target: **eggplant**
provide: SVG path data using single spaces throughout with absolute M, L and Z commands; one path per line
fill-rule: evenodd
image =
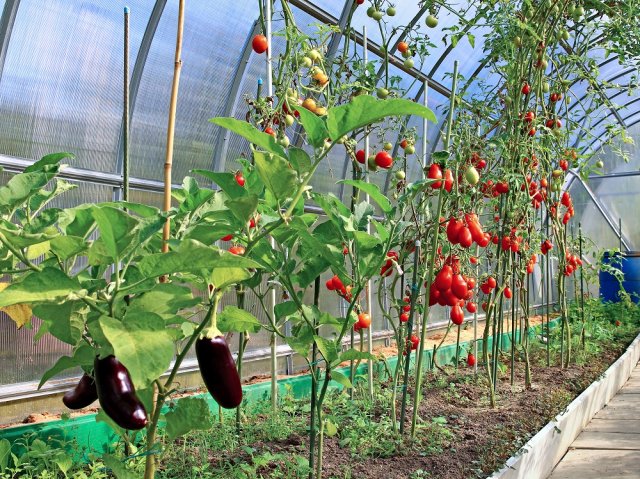
M 134 386 L 127 369 L 115 356 L 111 355 L 101 359 L 95 357 L 94 368 L 95 384 L 100 405 L 108 416 L 120 427 L 130 430 L 138 430 L 144 428 L 149 420 L 143 404 L 136 395 Z
M 85 373 L 81 378 L 75 388 L 66 392 L 62 399 L 63 402 L 67 408 L 74 410 L 85 408 L 98 399 L 97 389 L 93 377 Z
M 222 408 L 232 409 L 240 405 L 243 395 L 241 383 L 234 361 L 224 336 L 217 336 L 213 338 L 200 338 L 196 341 L 195 349 L 201 375 L 208 390 L 211 395 Z

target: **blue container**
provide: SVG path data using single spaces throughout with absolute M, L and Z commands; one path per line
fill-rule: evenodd
M 603 263 L 611 265 L 621 270 L 624 278 L 622 284 L 625 291 L 630 294 L 633 301 L 637 303 L 640 301 L 640 251 L 630 251 L 628 252 L 611 254 L 606 251 L 603 257 Z M 613 274 L 600 270 L 599 274 L 600 288 L 600 296 L 602 301 L 619 302 L 620 298 L 619 294 L 620 288 L 620 284 Z

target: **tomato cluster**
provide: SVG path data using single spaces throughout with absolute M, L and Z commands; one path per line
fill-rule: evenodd
M 454 256 L 450 256 L 436 275 L 434 281 L 430 286 L 429 301 L 430 307 L 436 304 L 452 307 L 450 318 L 454 324 L 459 325 L 464 321 L 464 313 L 462 308 L 466 305 L 468 312 L 475 312 L 476 308 L 475 303 L 468 301 L 473 298 L 473 290 L 476 286 L 476 282 L 474 278 L 460 274 L 460 268 L 459 259 Z
M 464 214 L 464 220 L 458 220 L 454 218 L 450 218 L 446 230 L 447 238 L 451 244 L 458 244 L 465 249 L 470 247 L 474 241 L 479 247 L 485 247 L 489 244 L 492 234 L 484 232 L 477 215 L 473 213 Z
M 346 300 L 350 302 L 352 298 L 351 292 L 352 288 L 350 285 L 345 286 L 341 280 L 337 275 L 335 275 L 325 283 L 326 287 L 329 291 L 337 291 L 338 295 L 342 297 Z

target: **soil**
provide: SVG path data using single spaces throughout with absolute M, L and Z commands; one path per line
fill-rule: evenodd
M 433 424 L 433 419 L 444 424 L 450 434 L 436 450 L 421 442 L 412 444 L 407 438 L 394 455 L 383 457 L 367 457 L 352 454 L 348 447 L 340 447 L 339 436 L 325 438 L 323 477 L 329 479 L 347 478 L 356 479 L 396 479 L 419 478 L 466 479 L 486 477 L 499 468 L 508 458 L 517 453 L 524 443 L 561 411 L 616 360 L 625 348 L 624 344 L 612 343 L 610 348 L 592 357 L 585 365 L 573 365 L 566 369 L 532 364 L 531 368 L 533 383 L 530 389 L 524 389 L 524 363 L 516 363 L 514 386 L 510 382 L 509 370 L 498 380 L 498 405 L 493 409 L 489 406 L 482 364 L 478 369 L 479 378 L 475 378 L 472 368 L 465 368 L 456 373 L 451 369 L 443 382 L 442 373 L 428 373 L 419 415 L 423 424 Z M 307 437 L 296 433 L 285 440 L 251 443 L 254 454 L 264 452 L 306 455 Z M 245 462 L 251 463 L 252 457 L 237 449 L 232 453 L 210 457 L 214 467 L 222 462 L 239 464 Z M 284 477 L 280 475 L 271 475 L 272 470 L 278 470 L 274 462 L 260 469 L 261 477 Z M 407 411 L 406 431 L 410 431 L 412 410 Z M 389 410 L 380 410 L 378 416 L 389 415 Z M 537 360 L 544 362 L 544 353 Z

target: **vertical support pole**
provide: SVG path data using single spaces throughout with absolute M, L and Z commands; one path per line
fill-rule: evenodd
M 130 90 L 129 81 L 129 67 L 130 45 L 129 38 L 130 24 L 129 20 L 130 14 L 130 10 L 128 6 L 124 6 L 124 59 L 123 63 L 124 67 L 123 84 L 123 170 L 123 197 L 124 201 L 129 201 L 129 113 L 130 107 L 129 94 Z
M 373 372 L 373 361 L 369 358 L 367 362 L 368 376 L 368 387 L 369 397 L 373 399 L 373 389 L 374 385 Z M 367 308 L 370 315 L 372 312 L 372 285 L 370 279 L 367 283 L 365 290 Z M 366 66 L 368 59 L 368 39 L 366 26 L 363 26 L 363 58 L 365 66 Z M 372 321 L 368 329 L 367 338 L 367 347 L 369 352 L 373 354 L 373 336 L 374 322 Z M 369 136 L 368 131 L 366 133 L 364 143 L 365 158 L 368 158 L 369 152 Z M 367 226 L 367 233 L 370 233 L 370 224 L 368 221 Z M 369 204 L 369 196 L 367 193 L 365 201 Z M 369 181 L 369 176 L 367 173 L 367 181 Z
M 267 39 L 266 64 L 266 93 L 268 98 L 273 98 L 273 83 L 272 42 L 272 7 L 271 0 L 265 0 L 265 16 L 266 30 L 265 35 Z M 277 409 L 278 397 L 277 374 L 277 334 L 273 332 L 270 339 L 271 353 L 271 397 L 272 409 L 275 413 Z M 270 291 L 270 309 L 269 313 L 273 318 L 275 314 L 274 310 L 277 298 L 276 289 L 275 284 Z M 270 242 L 272 249 L 275 249 L 275 242 L 272 236 Z

